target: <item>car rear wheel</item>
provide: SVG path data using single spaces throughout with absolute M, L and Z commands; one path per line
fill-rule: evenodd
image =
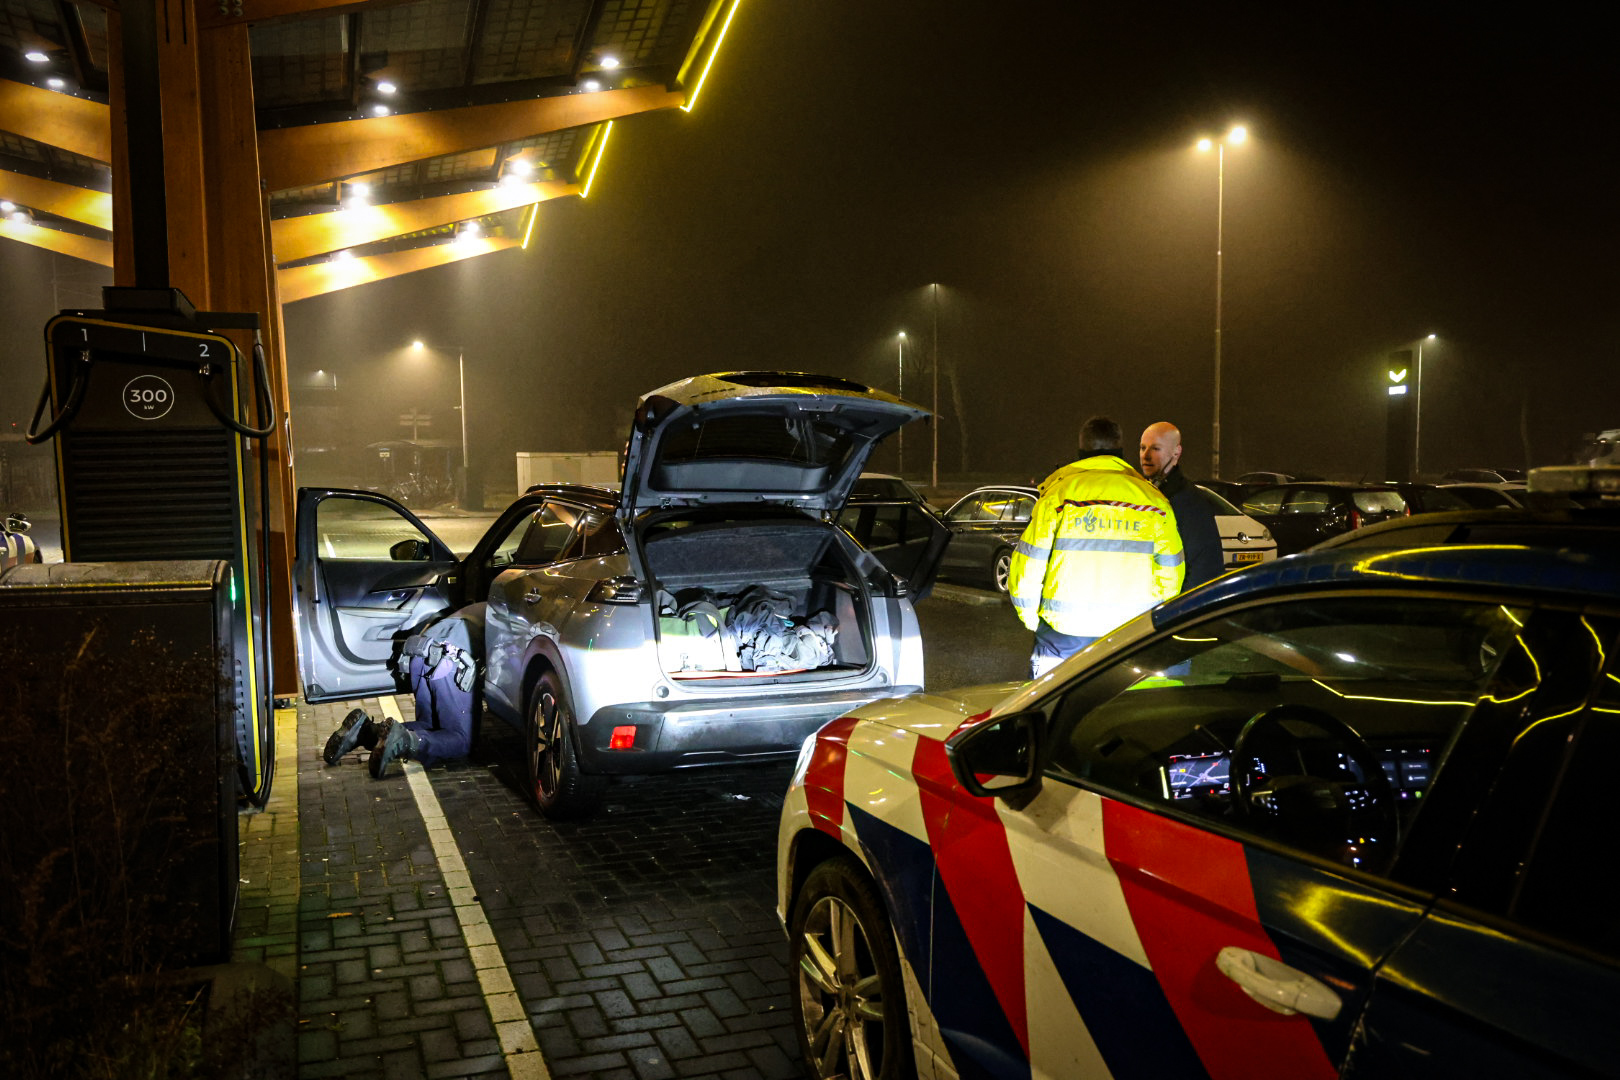
M 529 785 L 535 804 L 547 817 L 559 820 L 583 816 L 593 811 L 600 797 L 603 778 L 585 774 L 580 770 L 574 744 L 573 715 L 571 705 L 557 675 L 548 671 L 540 677 L 531 696 L 526 734 Z
M 997 551 L 991 563 L 991 581 L 997 591 L 1004 594 L 1008 591 L 1008 587 L 1012 549 L 1008 548 L 1002 548 Z
M 790 922 L 790 963 L 794 976 L 791 1006 L 807 1076 L 816 1078 L 847 1077 L 851 1080 L 888 1080 L 912 1076 L 912 1045 L 905 994 L 893 933 L 869 876 L 850 859 L 838 858 L 821 864 L 810 874 L 794 906 Z

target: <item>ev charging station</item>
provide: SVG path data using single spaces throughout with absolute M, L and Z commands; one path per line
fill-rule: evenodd
M 274 425 L 268 374 L 257 340 L 257 314 L 196 312 L 177 289 L 109 288 L 105 291 L 106 310 L 62 311 L 45 325 L 48 379 L 27 438 L 35 443 L 54 437 L 64 559 L 69 563 L 215 559 L 228 563 L 233 683 L 231 695 L 240 794 L 256 807 L 268 800 L 274 770 L 275 740 L 269 633 L 268 461 L 262 452 L 255 471 L 250 441 L 267 437 Z M 254 331 L 255 345 L 251 359 L 222 330 Z M 46 427 L 35 431 L 48 404 L 51 417 Z M 249 425 L 251 416 L 265 417 L 263 428 Z

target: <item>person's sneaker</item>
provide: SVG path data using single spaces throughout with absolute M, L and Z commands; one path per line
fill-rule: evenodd
M 323 756 L 328 766 L 336 765 L 340 759 L 362 744 L 369 748 L 376 746 L 376 726 L 363 708 L 356 708 L 351 710 L 327 741 Z
M 411 758 L 416 744 L 415 736 L 401 723 L 390 717 L 376 725 L 377 743 L 371 754 L 369 764 L 372 777 L 378 779 L 385 775 L 389 763 L 395 760 L 405 761 Z

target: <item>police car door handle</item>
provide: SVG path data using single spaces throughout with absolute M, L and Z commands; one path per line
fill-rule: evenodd
M 539 602 L 542 597 L 542 592 L 536 587 L 529 589 L 524 595 L 524 599 L 526 603 L 533 604 Z
M 1273 958 L 1235 946 L 1222 948 L 1216 959 L 1217 970 L 1234 982 L 1250 997 L 1268 1009 L 1286 1015 L 1298 1013 L 1324 1020 L 1333 1020 L 1338 1014 L 1342 1005 L 1338 995 L 1318 980 Z

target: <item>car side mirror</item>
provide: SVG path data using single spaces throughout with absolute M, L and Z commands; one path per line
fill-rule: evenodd
M 398 541 L 389 548 L 390 559 L 394 561 L 428 561 L 431 551 L 428 541 L 418 538 Z
M 1036 709 L 1000 717 L 962 732 L 946 742 L 947 757 L 958 780 L 971 794 L 981 797 L 1000 797 L 1021 807 L 1040 790 L 1042 779 L 1040 768 L 1041 751 L 1046 725 L 1045 715 Z

